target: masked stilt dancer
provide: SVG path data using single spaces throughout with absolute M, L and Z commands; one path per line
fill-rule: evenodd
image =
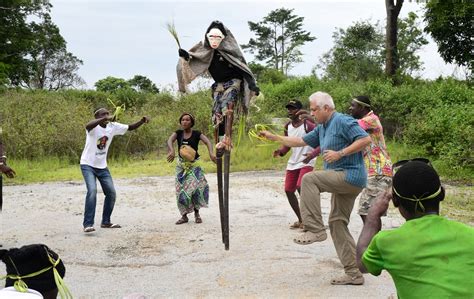
M 232 145 L 232 127 L 234 119 L 234 111 L 239 115 L 246 114 L 252 97 L 259 94 L 259 89 L 256 84 L 255 78 L 248 66 L 239 45 L 230 30 L 219 21 L 213 21 L 207 29 L 203 40 L 187 51 L 180 48 L 179 53 L 180 57 L 177 68 L 179 90 L 185 93 L 187 85 L 200 75 L 209 73 L 215 82 L 211 85 L 213 100 L 212 117 L 215 133 L 217 164 L 217 169 L 219 200 L 219 204 L 221 212 L 221 225 L 225 247 L 227 251 L 229 247 L 228 196 L 230 163 L 230 153 Z M 222 157 L 224 157 L 224 167 L 222 167 Z

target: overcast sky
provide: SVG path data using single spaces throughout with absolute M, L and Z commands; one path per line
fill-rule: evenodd
M 68 50 L 85 62 L 78 73 L 86 82 L 88 88 L 94 88 L 94 84 L 97 80 L 110 76 L 129 79 L 138 74 L 146 76 L 162 88 L 175 88 L 176 84 L 175 66 L 178 58 L 176 44 L 166 29 L 166 23 L 173 20 L 183 48 L 188 49 L 204 37 L 205 30 L 213 20 L 220 20 L 232 31 L 240 45 L 248 42 L 252 34 L 248 27 L 247 21 L 258 22 L 271 11 L 280 8 L 294 8 L 294 14 L 304 17 L 304 28 L 318 39 L 302 47 L 304 61 L 289 72 L 295 75 L 308 75 L 313 67 L 319 62 L 319 57 L 332 47 L 332 34 L 336 28 L 346 28 L 357 21 L 363 20 L 380 21 L 384 24 L 385 16 L 385 5 L 383 0 L 309 1 L 276 1 L 264 0 L 242 1 L 189 1 L 179 0 L 171 1 L 149 0 L 52 0 L 52 19 L 59 26 L 62 36 L 67 40 Z M 419 74 L 425 78 L 452 75 L 455 67 L 445 64 L 439 55 L 435 44 L 431 42 L 420 51 L 425 69 Z M 402 8 L 401 17 L 405 17 L 411 10 L 421 16 L 422 4 L 406 1 Z M 247 61 L 252 61 L 253 57 L 246 52 Z

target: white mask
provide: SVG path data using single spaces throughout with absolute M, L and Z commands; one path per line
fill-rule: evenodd
M 215 49 L 219 47 L 220 44 L 225 37 L 223 33 L 218 29 L 216 28 L 212 28 L 207 34 L 207 38 L 211 48 Z

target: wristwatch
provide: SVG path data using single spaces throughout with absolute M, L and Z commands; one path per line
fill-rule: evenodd
M 338 154 L 342 157 L 344 157 L 346 155 L 344 151 L 344 149 L 340 149 L 342 150 L 338 151 Z

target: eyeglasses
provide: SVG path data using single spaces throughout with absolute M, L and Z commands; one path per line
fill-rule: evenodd
M 392 171 L 394 175 L 401 167 L 409 162 L 416 161 L 425 163 L 432 167 L 432 165 L 429 159 L 423 158 L 412 158 L 414 159 L 401 160 L 397 162 L 392 165 Z

